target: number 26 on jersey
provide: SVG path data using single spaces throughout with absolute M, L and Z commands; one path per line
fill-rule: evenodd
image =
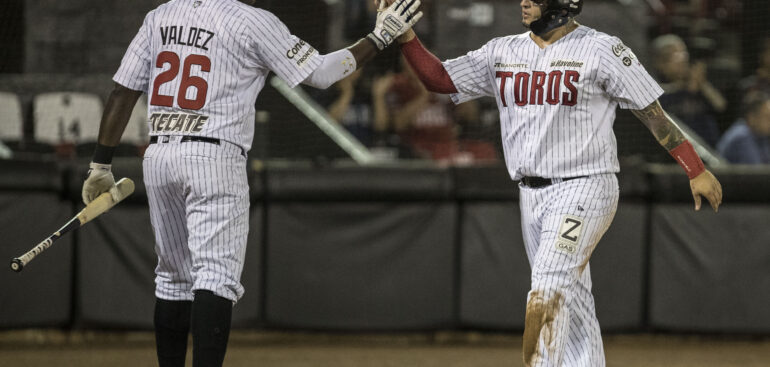
M 158 54 L 155 64 L 156 68 L 164 68 L 167 63 L 169 68 L 157 75 L 153 83 L 153 89 L 150 104 L 157 106 L 173 107 L 175 97 L 177 103 L 180 108 L 191 110 L 199 110 L 204 107 L 208 90 L 208 84 L 206 80 L 201 77 L 191 75 L 192 66 L 195 65 L 199 66 L 201 71 L 206 73 L 210 72 L 211 66 L 211 61 L 207 56 L 195 54 L 191 54 L 184 59 L 180 86 L 176 96 L 161 94 L 159 90 L 162 85 L 173 81 L 179 76 L 181 61 L 179 55 L 170 51 L 164 51 Z M 187 98 L 188 91 L 191 87 L 195 89 L 195 96 L 193 99 Z

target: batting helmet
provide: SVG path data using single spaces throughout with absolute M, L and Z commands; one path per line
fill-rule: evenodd
M 583 0 L 533 0 L 533 2 L 541 8 L 541 17 L 530 24 L 530 29 L 537 35 L 541 35 L 566 24 L 570 18 L 576 17 L 582 10 Z

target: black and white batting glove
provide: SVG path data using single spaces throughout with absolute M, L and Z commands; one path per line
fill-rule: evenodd
M 417 12 L 421 2 L 420 0 L 397 0 L 387 8 L 385 0 L 381 0 L 374 31 L 367 35 L 367 38 L 373 42 L 379 50 L 383 50 L 395 41 L 395 39 L 403 34 L 411 28 L 423 15 L 422 11 Z
M 114 201 L 118 201 L 119 196 L 120 196 L 112 173 L 110 164 L 102 164 L 91 162 L 89 166 L 88 176 L 83 184 L 82 193 L 82 197 L 83 201 L 86 205 L 95 199 L 104 192 L 110 192 Z

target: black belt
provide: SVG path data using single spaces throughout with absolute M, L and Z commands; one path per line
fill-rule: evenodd
M 220 145 L 220 139 L 206 137 L 198 136 L 182 136 L 180 142 L 204 142 L 213 144 Z M 158 143 L 159 136 L 150 136 L 150 144 Z M 164 142 L 168 142 L 170 136 L 160 136 L 164 138 Z
M 180 140 L 180 142 L 203 142 L 217 145 L 221 145 L 221 140 L 214 138 L 199 136 L 190 136 L 184 135 Z M 168 142 L 171 136 L 163 135 L 161 136 L 150 136 L 150 144 L 158 143 L 159 137 L 164 138 L 163 143 Z M 241 153 L 245 158 L 247 156 L 245 150 L 239 146 Z
M 551 179 L 547 178 L 528 176 L 526 176 L 521 179 L 522 184 L 528 187 L 532 188 L 536 188 L 548 186 L 555 183 L 560 181 L 555 181 Z M 576 177 L 562 178 L 560 182 L 561 182 L 588 177 L 586 176 L 578 176 Z

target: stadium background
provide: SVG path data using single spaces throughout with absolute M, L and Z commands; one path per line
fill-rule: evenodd
M 334 91 L 287 92 L 268 84 L 259 98 L 255 147 L 250 153 L 252 205 L 250 243 L 244 278 L 247 294 L 235 308 L 233 344 L 228 359 L 232 365 L 303 366 L 517 365 L 529 272 L 518 226 L 517 194 L 497 155 L 487 149 L 481 158 L 461 152 L 467 142 L 481 142 L 499 151 L 499 126 L 493 101 L 482 101 L 453 121 L 450 146 L 455 155 L 431 160 L 390 131 L 362 146 L 372 162 L 354 158 L 340 145 L 340 133 L 328 132 L 329 119 L 313 117 L 334 99 Z M 761 366 L 770 361 L 770 271 L 770 168 L 727 165 L 712 149 L 700 150 L 725 187 L 725 204 L 718 214 L 693 212 L 685 176 L 641 124 L 627 112 L 619 111 L 615 127 L 621 161 L 621 202 L 615 222 L 592 259 L 597 310 L 607 341 L 609 365 Z M 4 0 L 0 7 L 0 139 L 12 153 L 0 162 L 0 259 L 11 260 L 60 226 L 80 208 L 79 190 L 92 149 L 100 110 L 111 88 L 110 78 L 147 11 L 160 1 Z M 21 274 L 0 271 L 0 360 L 45 366 L 54 358 L 65 365 L 152 364 L 151 331 L 153 244 L 143 187 L 127 202 L 57 244 Z M 587 0 L 581 22 L 622 38 L 650 70 L 654 65 L 650 42 L 660 34 L 676 33 L 686 40 L 692 58 L 708 63 L 710 81 L 727 97 L 731 107 L 717 116 L 720 132 L 725 131 L 739 114 L 739 81 L 756 70 L 764 38 L 770 36 L 768 1 Z M 460 55 L 496 36 L 520 32 L 517 1 L 424 0 L 427 15 L 417 30 L 423 40 L 441 59 Z M 368 32 L 373 21 L 360 0 L 266 0 L 257 4 L 274 12 L 298 35 L 324 53 L 343 47 Z M 115 166 L 116 175 L 141 179 L 140 155 L 146 140 L 139 119 L 125 139 Z M 366 69 L 367 74 L 379 76 L 400 72 L 397 53 L 385 53 Z

